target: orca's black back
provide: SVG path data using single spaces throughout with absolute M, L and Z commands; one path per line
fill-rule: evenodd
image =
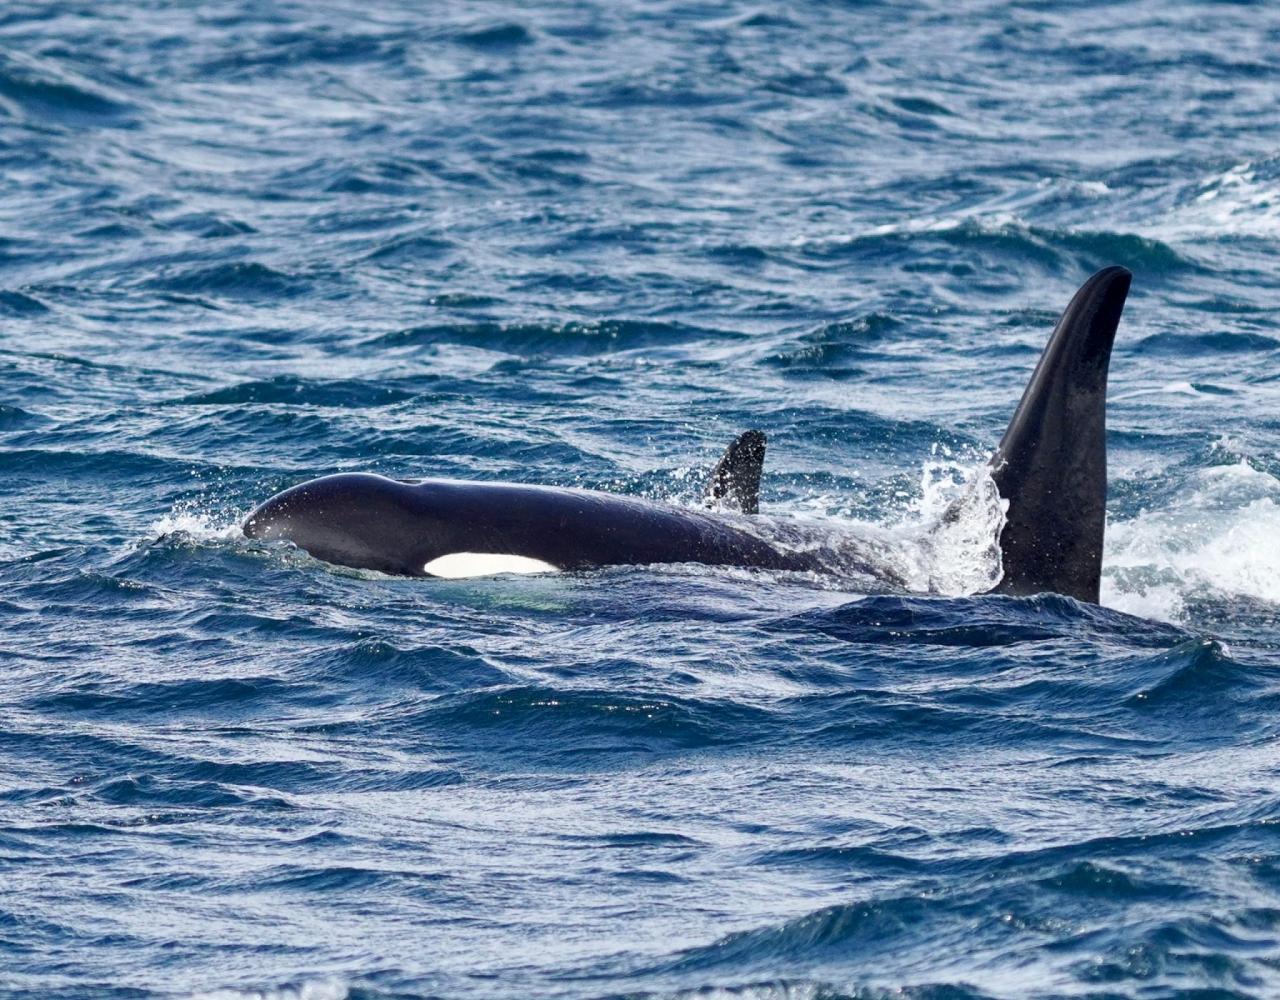
M 784 552 L 724 517 L 627 496 L 531 485 L 430 480 L 410 486 L 423 513 L 447 519 L 461 530 L 447 542 L 458 550 L 526 555 L 569 570 L 611 565 L 683 562 L 753 566 L 778 569 L 808 569 L 808 561 L 800 554 Z
M 456 553 L 510 554 L 536 559 L 565 570 L 614 565 L 685 562 L 792 570 L 815 569 L 812 555 L 780 549 L 752 533 L 745 522 L 730 516 L 693 511 L 643 499 L 591 491 L 530 485 L 441 480 L 405 483 L 370 474 L 340 474 L 313 480 L 276 495 L 256 509 L 245 522 L 245 533 L 251 537 L 288 539 L 318 558 L 343 565 L 418 576 L 433 559 Z

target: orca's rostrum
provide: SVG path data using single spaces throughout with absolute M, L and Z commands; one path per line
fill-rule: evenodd
M 777 532 L 778 520 L 763 522 L 756 515 L 766 436 L 749 430 L 732 444 L 709 478 L 706 510 L 694 510 L 644 499 L 595 491 L 533 485 L 441 480 L 406 483 L 371 474 L 337 474 L 309 481 L 272 497 L 248 516 L 243 532 L 254 539 L 287 539 L 316 558 L 340 565 L 411 576 L 454 576 L 481 573 L 575 570 L 630 564 L 694 563 L 844 574 L 900 591 L 906 584 L 867 540 L 833 530 L 808 538 L 799 526 Z M 1077 291 L 1054 330 L 991 463 L 991 476 L 1008 509 L 1000 536 L 1003 576 L 993 592 L 1021 595 L 1052 591 L 1090 602 L 1098 601 L 1106 499 L 1105 396 L 1111 349 L 1132 276 L 1125 268 L 1112 266 L 1097 272 Z

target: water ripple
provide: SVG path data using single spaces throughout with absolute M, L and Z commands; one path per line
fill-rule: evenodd
M 1280 994 L 1280 813 L 1275 756 L 1280 700 L 1280 430 L 1276 13 L 1262 4 L 821 4 L 533 3 L 505 9 L 382 1 L 176 5 L 13 0 L 0 8 L 0 481 L 0 880 L 0 996 L 318 1000 L 369 998 L 740 998 L 750 1000 L 1258 997 Z M 762 505 L 777 530 L 865 533 L 906 581 L 956 595 L 989 587 L 972 545 L 935 543 L 924 528 L 976 478 L 1070 293 L 1092 269 L 1118 262 L 1136 273 L 1112 364 L 1103 607 L 1056 597 L 864 595 L 847 579 L 686 566 L 460 581 L 408 580 L 326 566 L 290 546 L 245 540 L 238 525 L 266 495 L 340 469 L 585 486 L 700 506 L 707 472 L 734 436 L 756 426 L 770 435 Z

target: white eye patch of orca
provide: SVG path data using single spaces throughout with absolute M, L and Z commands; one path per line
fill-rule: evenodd
M 423 570 L 426 574 L 440 578 L 455 579 L 505 574 L 558 573 L 558 567 L 534 558 L 510 554 L 463 552 L 455 552 L 438 557 L 425 564 Z

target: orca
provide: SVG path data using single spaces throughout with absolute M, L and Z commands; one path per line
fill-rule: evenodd
M 709 478 L 703 510 L 592 490 L 535 485 L 447 480 L 400 481 L 369 473 L 343 473 L 310 480 L 271 497 L 248 516 L 242 530 L 250 539 L 285 539 L 319 559 L 342 566 L 416 577 L 583 570 L 607 566 L 690 563 L 848 576 L 869 592 L 902 592 L 907 582 L 884 556 L 882 540 L 862 538 L 849 531 L 759 515 L 759 491 L 766 446 L 765 433 L 750 429 L 731 444 Z M 990 463 L 991 478 L 1007 507 L 999 538 L 1003 573 L 993 592 L 1020 596 L 1050 591 L 1092 603 L 1098 602 L 1106 499 L 1105 395 L 1111 349 L 1132 278 L 1128 269 L 1112 265 L 1096 273 L 1077 291 L 1055 328 Z M 958 516 L 955 505 L 942 519 Z

